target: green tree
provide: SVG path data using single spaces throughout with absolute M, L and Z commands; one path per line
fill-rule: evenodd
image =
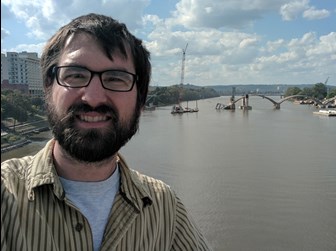
M 201 99 L 214 97 L 218 97 L 219 95 L 214 89 L 210 88 L 203 87 L 201 88 L 196 88 L 188 86 L 187 87 L 182 85 L 173 85 L 175 86 L 163 87 L 158 87 L 151 91 L 150 91 L 149 95 L 156 95 L 156 100 L 155 104 L 162 105 L 176 104 L 177 102 L 182 101 L 189 101 Z
M 298 94 L 307 95 L 305 96 L 313 97 L 314 95 L 313 96 L 313 92 L 312 88 L 304 87 L 306 88 L 302 88 L 304 89 Z
M 302 91 L 299 87 L 291 87 L 287 88 L 287 89 L 284 95 L 286 97 L 300 94 Z
M 334 89 L 330 89 L 329 92 L 326 97 L 328 99 L 336 96 L 336 88 L 332 88 Z
M 44 99 L 43 99 L 39 97 L 33 97 L 31 100 L 31 105 L 37 109 L 41 109 L 43 110 L 45 104 Z
M 10 90 L 5 90 L 2 92 L 1 99 L 1 111 L 2 119 L 10 118 L 11 117 L 16 120 L 23 122 L 27 121 L 29 112 L 30 113 L 34 113 L 34 111 L 32 107 L 31 100 L 29 96 L 20 92 L 21 91 L 14 90 L 16 91 Z
M 312 89 L 312 96 L 320 100 L 324 99 L 327 95 L 327 88 L 325 84 L 322 83 L 318 83 L 314 85 Z

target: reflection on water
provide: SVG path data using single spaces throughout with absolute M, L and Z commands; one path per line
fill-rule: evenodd
M 273 110 L 272 103 L 259 97 L 251 97 L 249 104 L 253 107 L 251 111 L 240 111 L 214 110 L 217 102 L 228 103 L 228 97 L 198 101 L 199 113 L 192 113 L 171 115 L 169 107 L 163 107 L 153 111 L 145 111 L 141 118 L 139 132 L 121 151 L 132 168 L 163 180 L 176 190 L 191 212 L 215 250 L 287 250 L 336 250 L 336 118 L 313 115 L 314 108 L 310 106 L 296 105 L 289 102 L 281 103 L 281 110 Z M 45 143 L 37 142 L 26 147 L 28 153 L 35 151 Z

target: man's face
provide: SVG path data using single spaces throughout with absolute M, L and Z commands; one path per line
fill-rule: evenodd
M 50 91 L 47 95 L 47 103 L 49 120 L 55 137 L 62 148 L 72 157 L 80 161 L 89 162 L 94 162 L 101 161 L 114 155 L 137 131 L 140 113 L 140 109 L 137 105 L 137 89 L 135 84 L 131 91 L 127 92 L 115 92 L 104 89 L 98 75 L 94 75 L 87 87 L 77 88 L 71 88 L 58 85 L 55 79 Z M 80 66 L 85 67 L 93 71 L 101 71 L 115 69 L 135 73 L 133 62 L 130 55 L 126 60 L 120 53 L 114 53 L 112 61 L 108 58 L 92 37 L 85 34 L 78 34 L 69 38 L 61 55 L 58 66 Z

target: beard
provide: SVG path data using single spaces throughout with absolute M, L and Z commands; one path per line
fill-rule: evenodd
M 86 104 L 81 103 L 72 105 L 68 110 L 67 114 L 63 116 L 58 115 L 53 104 L 48 103 L 47 106 L 48 117 L 54 137 L 69 156 L 77 160 L 77 161 L 89 163 L 102 161 L 115 155 L 132 137 L 136 133 L 138 129 L 140 114 L 140 110 L 138 104 L 136 105 L 136 109 L 128 122 L 121 122 L 117 109 L 111 106 L 104 105 L 94 108 Z M 76 114 L 83 112 L 89 112 L 91 111 L 97 112 L 103 115 L 108 115 L 110 124 L 111 124 L 108 128 L 92 129 L 79 129 L 75 124 L 77 118 Z

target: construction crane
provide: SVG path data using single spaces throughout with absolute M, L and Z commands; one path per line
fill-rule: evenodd
M 184 83 L 184 78 L 185 64 L 185 60 L 186 52 L 188 44 L 188 42 L 185 47 L 185 49 L 182 49 L 182 59 L 181 74 L 181 80 L 180 84 L 183 85 Z
M 327 85 L 327 83 L 329 79 L 329 77 L 327 77 L 326 82 L 325 80 L 324 85 Z

